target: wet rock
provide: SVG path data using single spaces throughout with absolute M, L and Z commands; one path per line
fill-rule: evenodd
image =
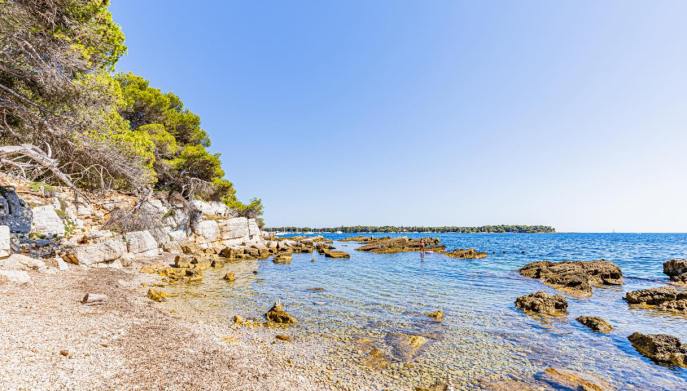
M 687 259 L 675 259 L 667 261 L 663 264 L 663 268 L 664 274 L 668 275 L 671 281 L 687 284 Z
M 11 254 L 11 243 L 10 230 L 9 226 L 4 225 L 0 225 L 0 259 L 7 257 Z
M 83 298 L 81 301 L 82 304 L 95 305 L 100 305 L 106 303 L 106 302 L 108 298 L 105 294 L 93 293 L 87 293 Z
M 169 296 L 170 295 L 163 291 L 158 289 L 150 288 L 147 293 L 147 297 L 152 300 L 157 302 L 161 302 L 166 300 Z
M 231 282 L 235 282 L 236 280 L 236 276 L 234 272 L 227 272 L 223 278 L 226 281 Z
M 687 291 L 683 290 L 679 290 L 671 286 L 662 287 L 639 290 L 626 293 L 625 300 L 631 305 L 637 306 L 641 308 L 650 308 L 672 312 L 687 313 Z
M 541 291 L 524 296 L 518 297 L 515 302 L 516 307 L 525 311 L 542 315 L 555 316 L 563 316 L 567 314 L 567 310 L 568 304 L 565 298 L 559 295 L 551 295 Z
M 392 347 L 393 355 L 399 359 L 399 360 L 407 362 L 416 357 L 420 352 L 421 348 L 427 344 L 428 340 L 426 337 L 419 335 L 413 335 L 400 333 L 388 334 L 385 341 Z
M 545 371 L 540 378 L 558 389 L 588 391 L 609 391 L 613 389 L 607 382 L 592 375 L 580 373 L 573 371 L 549 367 Z
M 590 316 L 581 316 L 575 319 L 580 323 L 595 331 L 603 333 L 610 333 L 613 329 L 612 325 L 602 318 L 598 317 Z
M 281 324 L 293 324 L 297 323 L 297 319 L 293 316 L 287 312 L 286 312 L 281 303 L 275 303 L 271 309 L 265 314 L 266 319 L 270 322 Z
M 306 290 L 310 292 L 323 292 L 327 289 L 320 287 L 314 287 L 312 288 L 307 288 Z
M 273 258 L 273 263 L 278 264 L 290 264 L 292 260 L 292 254 L 290 253 L 279 253 L 281 254 L 276 254 Z
M 441 310 L 437 310 L 426 314 L 428 315 L 427 316 L 439 322 L 443 321 L 444 317 L 444 312 Z
M 4 283 L 9 283 L 19 285 L 25 285 L 31 283 L 31 278 L 26 271 L 16 270 L 0 270 L 0 285 Z
M 345 258 L 350 258 L 350 254 L 347 253 L 343 251 L 335 250 L 328 250 L 324 252 L 325 257 L 338 259 Z
M 489 255 L 485 252 L 480 252 L 473 248 L 467 249 L 456 249 L 452 251 L 448 252 L 444 252 L 445 255 L 453 258 L 466 259 L 482 259 L 487 257 Z
M 17 196 L 15 189 L 11 187 L 0 187 L 0 226 L 9 226 L 10 232 L 15 233 L 27 234 L 31 231 L 32 219 L 32 213 L 31 209 L 27 207 L 25 202 Z
M 631 335 L 628 338 L 637 351 L 643 355 L 658 363 L 683 367 L 687 367 L 687 346 L 683 345 L 679 339 L 673 336 L 662 334 L 643 334 L 636 332 Z
M 539 279 L 548 285 L 558 289 L 562 289 L 570 293 L 588 295 L 592 293 L 592 286 L 622 285 L 623 281 L 621 269 L 610 261 L 602 260 L 594 261 L 575 261 L 553 262 L 545 261 L 533 262 L 526 265 L 519 270 L 520 274 L 526 277 Z

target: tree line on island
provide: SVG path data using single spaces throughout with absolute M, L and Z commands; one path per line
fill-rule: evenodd
M 435 227 L 419 226 L 347 226 L 320 228 L 302 227 L 296 227 L 292 226 L 284 227 L 268 227 L 264 229 L 269 232 L 297 232 L 310 233 L 314 232 L 331 233 L 341 232 L 344 233 L 359 233 L 363 232 L 378 233 L 426 232 L 437 233 L 552 233 L 556 232 L 554 227 L 539 225 L 484 225 L 486 226 L 470 227 L 446 226 Z
M 40 183 L 66 185 L 76 190 L 116 190 L 134 193 L 144 199 L 154 190 L 180 194 L 187 200 L 198 198 L 223 202 L 247 217 L 258 217 L 263 211 L 259 198 L 244 204 L 238 200 L 232 183 L 225 178 L 219 154 L 209 152 L 210 140 L 202 126 L 200 117 L 188 109 L 177 95 L 157 89 L 142 77 L 131 73 L 115 73 L 115 65 L 126 50 L 123 33 L 110 14 L 108 0 L 0 0 L 0 116 L 0 172 L 10 173 Z

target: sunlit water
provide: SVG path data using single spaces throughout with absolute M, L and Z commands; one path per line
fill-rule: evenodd
M 448 377 L 459 384 L 474 385 L 487 376 L 505 375 L 519 379 L 531 379 L 544 368 L 552 366 L 596 374 L 620 389 L 665 390 L 687 389 L 687 370 L 656 365 L 636 352 L 626 338 L 633 332 L 672 334 L 687 342 L 687 318 L 654 311 L 630 309 L 622 299 L 626 291 L 667 284 L 667 278 L 662 272 L 662 263 L 667 259 L 687 256 L 687 234 L 408 234 L 412 237 L 429 236 L 439 237 L 448 249 L 474 247 L 490 254 L 485 260 L 460 260 L 430 253 L 422 259 L 418 253 L 384 255 L 356 252 L 357 243 L 335 242 L 335 246 L 352 254 L 349 260 L 332 260 L 316 254 L 295 254 L 291 265 L 278 265 L 269 261 L 245 262 L 228 266 L 227 270 L 236 270 L 238 281 L 230 285 L 217 278 L 211 279 L 198 289 L 205 303 L 215 301 L 214 315 L 228 319 L 235 314 L 259 318 L 275 300 L 281 300 L 300 321 L 292 332 L 371 339 L 394 358 L 392 348 L 384 345 L 387 334 L 399 332 L 428 336 L 431 341 L 413 361 L 414 374 L 425 372 Z M 546 321 L 531 318 L 514 307 L 515 297 L 539 290 L 554 291 L 538 281 L 521 277 L 516 269 L 534 260 L 591 260 L 600 258 L 612 260 L 623 269 L 626 285 L 615 288 L 596 288 L 592 297 L 583 299 L 568 297 L 570 314 L 565 319 Z M 573 320 L 580 315 L 596 315 L 606 318 L 616 329 L 609 335 L 596 334 Z M 442 323 L 430 322 L 425 313 L 441 308 L 447 315 Z M 326 235 L 335 241 L 347 235 Z

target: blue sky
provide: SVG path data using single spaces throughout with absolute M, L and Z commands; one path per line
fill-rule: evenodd
M 248 1 L 114 0 L 110 10 L 127 35 L 128 54 L 118 63 L 118 71 L 132 71 L 151 80 L 153 86 L 177 93 L 191 110 L 199 114 L 213 141 L 212 151 L 222 153 L 224 167 L 242 199 L 262 197 L 268 225 L 326 226 L 363 224 L 422 225 L 549 224 L 561 231 L 630 231 L 687 232 L 687 22 L 687 2 L 681 1 L 358 1 Z

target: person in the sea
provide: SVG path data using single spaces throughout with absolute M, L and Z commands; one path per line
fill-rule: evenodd
M 424 260 L 425 250 L 424 239 L 421 239 L 420 242 L 420 254 L 421 260 Z

